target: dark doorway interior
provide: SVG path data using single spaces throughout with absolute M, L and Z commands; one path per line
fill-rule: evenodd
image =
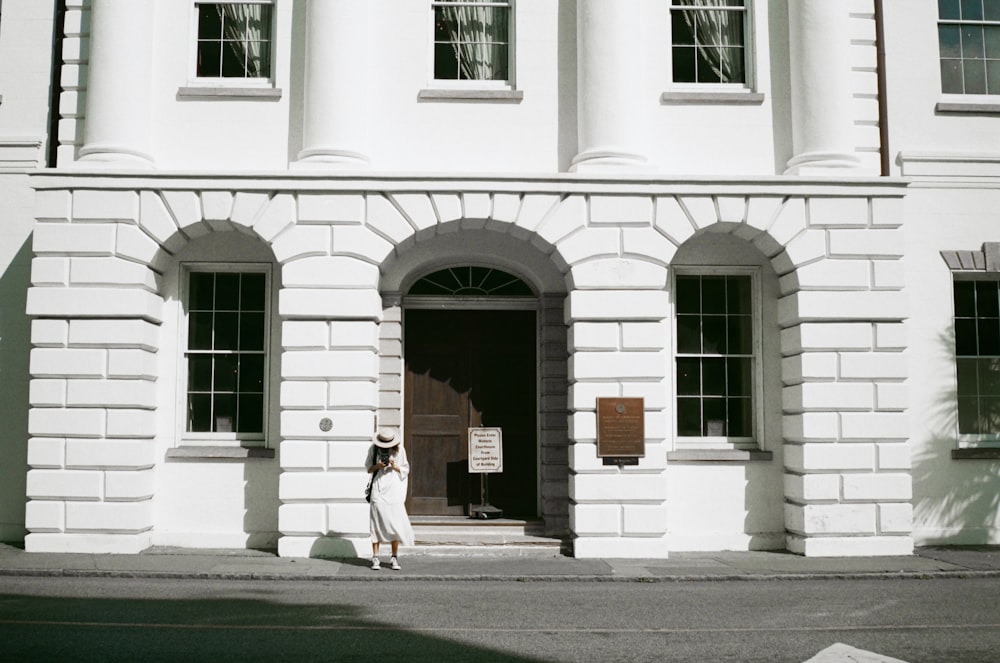
M 469 506 L 480 503 L 480 475 L 468 474 L 468 427 L 502 427 L 504 473 L 488 475 L 490 503 L 504 511 L 504 517 L 537 517 L 536 374 L 536 320 L 535 311 L 432 310 L 410 309 L 405 314 L 405 444 L 411 467 L 407 508 L 412 515 L 468 515 Z

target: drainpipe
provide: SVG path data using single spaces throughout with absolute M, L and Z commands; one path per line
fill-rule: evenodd
M 889 150 L 888 112 L 887 108 L 886 79 L 885 37 L 884 26 L 884 11 L 883 0 L 874 0 L 876 32 L 877 74 L 877 86 L 878 102 L 880 149 L 881 176 L 890 176 L 891 161 Z
M 63 47 L 65 26 L 66 0 L 55 0 L 53 27 L 52 52 L 47 145 L 46 167 L 53 168 L 57 166 L 57 158 L 59 143 L 58 129 L 60 116 L 60 98 L 62 89 L 61 78 L 63 66 Z

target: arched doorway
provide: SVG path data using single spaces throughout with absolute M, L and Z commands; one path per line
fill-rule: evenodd
M 412 515 L 468 515 L 470 507 L 480 504 L 480 475 L 468 472 L 468 428 L 481 426 L 501 428 L 503 436 L 503 472 L 489 475 L 489 502 L 511 517 L 532 518 L 539 516 L 537 419 L 538 347 L 537 296 L 525 282 L 509 273 L 488 267 L 466 266 L 441 269 L 416 281 L 404 297 L 404 440 L 411 466 L 407 508 Z

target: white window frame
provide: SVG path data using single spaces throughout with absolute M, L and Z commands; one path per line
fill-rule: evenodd
M 440 5 L 450 5 L 455 3 L 431 0 L 429 5 L 428 28 L 429 41 L 428 58 L 428 78 L 433 89 L 464 91 L 469 90 L 504 91 L 514 90 L 516 86 L 515 81 L 516 73 L 515 69 L 516 23 L 516 0 L 467 0 L 459 4 L 468 4 L 498 6 L 508 6 L 508 78 L 502 81 L 498 80 L 460 79 L 439 79 L 435 77 L 435 8 Z
M 952 347 L 955 373 L 955 430 L 959 448 L 972 448 L 977 447 L 1000 448 L 1000 431 L 993 433 L 962 433 L 960 427 L 958 379 L 958 364 L 959 358 L 957 345 L 956 304 L 954 293 L 954 286 L 956 282 L 987 282 L 998 284 L 999 279 L 986 276 L 982 273 L 969 273 L 953 272 L 951 301 L 952 305 L 952 327 L 956 345 Z M 974 355 L 974 357 L 990 357 L 994 355 Z M 969 358 L 971 355 L 962 355 L 962 358 Z M 977 397 L 979 393 L 977 389 Z
M 221 88 L 273 88 L 275 84 L 276 54 L 277 0 L 246 0 L 219 2 L 215 2 L 211 0 L 195 0 L 191 5 L 191 13 L 189 33 L 190 39 L 188 75 L 190 87 Z M 198 7 L 202 4 L 262 4 L 271 6 L 271 19 L 270 72 L 268 77 L 199 77 L 197 71 L 198 53 L 198 24 L 199 16 Z
M 272 314 L 274 302 L 272 265 L 258 262 L 182 262 L 179 271 L 180 280 L 179 287 L 181 298 L 180 315 L 178 327 L 176 424 L 182 446 L 225 446 L 266 447 L 269 427 L 270 401 L 272 397 L 270 381 L 275 349 L 271 347 L 272 335 Z M 189 336 L 189 325 L 190 277 L 192 273 L 260 273 L 265 275 L 264 328 L 264 358 L 261 432 L 251 433 L 189 431 L 187 427 L 188 410 Z
M 763 391 L 763 364 L 761 278 L 759 266 L 676 266 L 671 271 L 671 362 L 670 367 L 672 378 L 671 383 L 672 391 L 670 405 L 673 414 L 673 433 L 675 450 L 709 449 L 748 450 L 761 450 L 764 431 Z M 752 436 L 745 437 L 725 436 L 681 436 L 678 429 L 679 419 L 677 408 L 678 390 L 678 378 L 677 359 L 684 356 L 677 351 L 677 326 L 678 316 L 676 296 L 677 290 L 677 280 L 679 276 L 745 276 L 750 278 L 752 327 L 752 349 L 751 368 L 752 376 L 751 411 L 753 419 L 751 424 Z
M 677 4 L 676 0 L 668 0 L 666 21 L 668 41 L 666 57 L 670 92 L 679 93 L 689 92 L 698 93 L 727 93 L 746 94 L 756 90 L 756 64 L 755 27 L 753 6 L 754 0 L 745 0 L 742 9 L 732 8 L 727 11 L 741 11 L 744 16 L 744 67 L 745 81 L 741 83 L 677 82 L 673 80 L 673 60 L 672 23 L 674 10 L 692 10 L 690 6 Z

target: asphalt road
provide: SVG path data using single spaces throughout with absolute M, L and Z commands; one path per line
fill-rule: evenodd
M 109 578 L 0 577 L 0 653 L 4 661 L 377 661 L 804 661 L 836 642 L 915 663 L 934 661 L 994 662 L 1000 659 L 1000 579 L 912 579 L 737 581 L 645 583 L 572 582 L 335 581 L 327 582 L 156 580 Z

